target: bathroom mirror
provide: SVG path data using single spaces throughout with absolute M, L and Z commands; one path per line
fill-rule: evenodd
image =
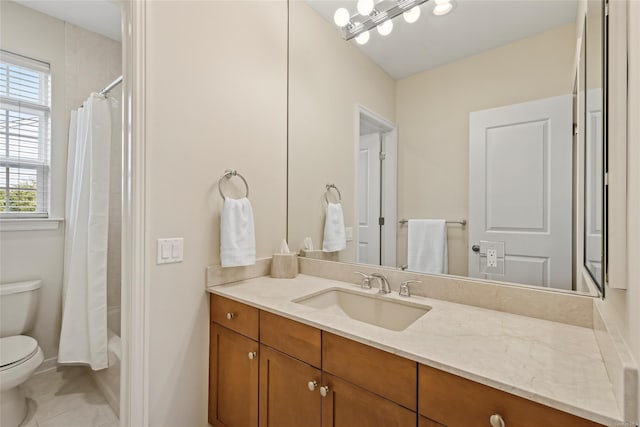
M 595 265 L 603 257 L 591 249 L 592 243 L 580 244 L 588 226 L 577 212 L 587 212 L 580 190 L 592 191 L 588 203 L 600 203 L 595 188 L 586 189 L 584 168 L 577 164 L 586 143 L 574 137 L 577 42 L 587 6 L 579 1 L 516 1 L 452 0 L 448 14 L 434 14 L 435 2 L 421 3 L 418 20 L 409 24 L 402 14 L 394 18 L 391 33 L 384 36 L 372 27 L 366 44 L 344 40 L 342 31 L 333 23 L 335 10 L 346 7 L 352 23 L 365 22 L 366 17 L 358 15 L 356 1 L 290 0 L 289 13 L 289 138 L 288 239 L 292 250 L 303 250 L 305 238 L 310 236 L 314 249 L 300 252 L 304 256 L 353 263 L 374 264 L 436 274 L 446 274 L 580 292 L 591 292 L 582 279 L 582 246 Z M 448 261 L 431 270 L 416 269 L 408 252 L 410 220 L 445 220 L 446 257 L 440 244 L 435 251 Z M 327 202 L 337 202 L 337 192 L 326 189 L 331 183 L 340 190 L 347 246 L 339 252 L 322 252 L 322 246 Z M 397 1 L 374 2 L 378 13 L 397 7 Z M 589 171 L 593 184 L 601 183 L 601 168 Z M 589 141 L 601 145 L 602 131 Z M 601 216 L 588 217 L 591 225 L 601 220 Z

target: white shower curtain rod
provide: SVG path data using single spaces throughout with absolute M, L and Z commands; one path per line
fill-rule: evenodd
M 104 95 L 108 94 L 110 91 L 123 81 L 123 76 L 121 75 L 99 92 L 99 94 Z
M 123 81 L 123 76 L 121 75 L 108 85 L 97 93 L 101 95 L 106 96 L 109 92 Z M 78 107 L 78 108 L 82 108 L 84 106 L 84 102 L 83 104 Z

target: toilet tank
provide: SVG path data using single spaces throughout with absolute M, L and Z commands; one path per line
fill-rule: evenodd
M 38 303 L 39 292 L 42 282 L 41 280 L 28 281 L 4 284 L 0 284 L 0 337 L 10 336 L 24 334 L 32 329 L 36 315 Z

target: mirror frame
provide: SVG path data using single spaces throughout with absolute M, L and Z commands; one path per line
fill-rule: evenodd
M 602 21 L 601 19 L 602 43 L 601 51 L 602 119 L 602 169 L 601 208 L 602 212 L 601 223 L 602 236 L 601 241 L 601 259 L 602 267 L 599 275 L 590 269 L 587 260 L 587 252 L 588 248 L 586 243 L 587 229 L 586 219 L 583 223 L 582 237 L 583 245 L 582 263 L 585 270 L 599 291 L 603 299 L 605 295 L 605 285 L 608 280 L 608 202 L 608 94 L 607 86 L 608 78 L 608 17 L 606 0 L 600 0 Z M 580 143 L 585 147 L 584 170 L 583 178 L 585 183 L 583 187 L 583 208 L 584 218 L 587 218 L 587 179 L 586 156 L 587 136 L 586 127 L 588 95 L 586 83 L 589 70 L 588 46 L 589 41 L 588 32 L 588 23 L 587 14 L 585 14 L 583 32 L 582 36 L 584 41 L 581 45 L 581 49 L 585 49 L 585 61 L 584 72 L 585 90 L 582 102 L 584 115 L 581 120 L 585 125 Z M 588 0 L 588 4 L 595 0 Z M 577 73 L 581 72 L 578 67 Z

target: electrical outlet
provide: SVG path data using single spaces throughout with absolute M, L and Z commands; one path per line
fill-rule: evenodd
M 487 249 L 487 257 L 486 255 L 487 263 L 487 267 L 491 267 L 496 268 L 497 266 L 497 250 L 495 249 Z

